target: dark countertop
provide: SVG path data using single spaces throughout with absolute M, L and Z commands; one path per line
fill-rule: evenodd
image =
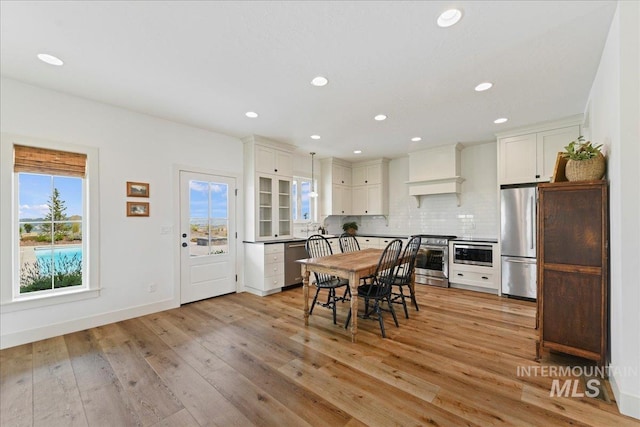
M 271 244 L 284 243 L 301 242 L 305 242 L 307 238 L 300 238 L 292 237 L 294 238 L 282 239 L 277 239 L 261 241 L 243 241 L 243 243 L 254 244 Z

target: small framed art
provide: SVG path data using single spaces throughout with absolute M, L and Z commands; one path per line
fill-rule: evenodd
M 148 217 L 150 213 L 150 206 L 149 202 L 127 202 L 127 216 L 134 217 Z
M 148 198 L 150 191 L 150 187 L 149 183 L 133 182 L 127 182 L 127 197 L 143 197 Z

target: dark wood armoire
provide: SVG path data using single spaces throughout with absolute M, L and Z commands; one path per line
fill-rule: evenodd
M 609 281 L 608 240 L 609 225 L 608 210 L 608 183 L 604 180 L 579 182 L 565 182 L 539 185 L 538 222 L 538 321 L 540 338 L 537 347 L 538 360 L 545 349 L 561 352 L 597 361 L 600 366 L 606 365 L 609 321 L 608 316 L 608 287 Z

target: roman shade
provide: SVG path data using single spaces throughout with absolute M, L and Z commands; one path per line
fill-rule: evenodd
M 14 173 L 22 172 L 69 176 L 81 177 L 85 177 L 86 163 L 86 154 L 47 149 L 42 148 L 18 145 L 14 145 Z

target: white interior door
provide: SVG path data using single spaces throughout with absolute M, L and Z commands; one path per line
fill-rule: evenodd
M 236 291 L 236 247 L 235 206 L 236 202 L 235 191 L 235 178 L 183 171 L 180 171 L 180 180 L 181 266 L 181 304 L 187 303 Z

